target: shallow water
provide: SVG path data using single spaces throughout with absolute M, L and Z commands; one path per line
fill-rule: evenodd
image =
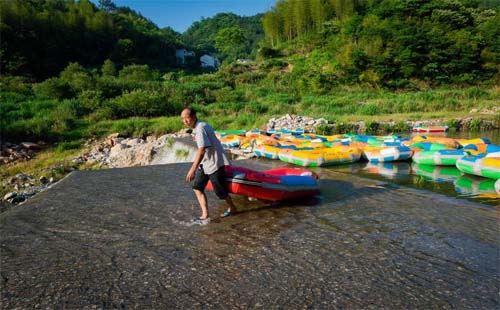
M 410 161 L 405 161 L 401 162 L 391 162 L 374 164 L 370 163 L 356 163 L 351 165 L 331 167 L 329 169 L 341 172 L 354 174 L 363 177 L 385 181 L 418 189 L 423 189 L 453 197 L 462 198 L 495 206 L 500 206 L 500 195 L 495 188 L 495 180 L 462 173 L 454 166 L 435 166 L 419 165 Z M 500 145 L 500 131 L 489 131 L 487 132 L 456 132 L 437 135 L 452 138 L 458 138 L 469 139 L 481 137 L 489 139 L 492 144 Z
M 27 202 L 0 215 L 1 276 L 0 280 L 1 304 L 6 308 L 52 308 L 153 309 L 220 308 L 295 309 L 299 308 L 350 309 L 499 309 L 500 271 L 499 209 L 493 206 L 443 194 L 433 190 L 415 188 L 389 180 L 379 180 L 361 172 L 352 172 L 354 164 L 338 168 L 317 168 L 322 195 L 301 200 L 271 204 L 235 196 L 234 200 L 240 211 L 234 216 L 222 219 L 217 216 L 225 209 L 212 193 L 208 193 L 212 222 L 204 226 L 192 226 L 189 219 L 200 214 L 193 192 L 183 180 L 190 164 L 178 164 L 95 171 L 77 171 Z M 288 165 L 279 161 L 256 159 L 234 163 L 260 170 Z

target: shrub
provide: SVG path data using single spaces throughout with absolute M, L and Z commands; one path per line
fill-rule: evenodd
M 281 56 L 279 50 L 268 47 L 263 47 L 259 49 L 257 53 L 257 59 L 261 60 L 264 59 L 272 58 Z
M 356 133 L 356 129 L 354 124 L 350 124 L 341 122 L 336 124 L 335 123 L 334 132 L 332 132 L 336 134 L 345 133 Z
M 79 106 L 77 101 L 73 100 L 65 100 L 58 105 L 52 112 L 50 115 L 51 123 L 51 130 L 57 134 L 62 135 L 73 128 L 76 120 L 78 116 L 78 112 Z
M 141 84 L 160 79 L 160 74 L 156 71 L 152 70 L 146 65 L 130 65 L 122 68 L 122 69 L 119 73 L 119 79 L 131 82 L 139 83 Z
M 2 76 L 4 75 L 0 76 L 0 92 L 10 92 L 18 94 L 27 96 L 32 95 L 32 89 L 29 83 L 28 84 L 24 77 L 16 76 Z
M 323 123 L 318 125 L 315 128 L 315 133 L 319 135 L 330 135 L 332 132 L 332 127 L 328 124 Z
M 500 114 L 496 113 L 498 114 L 495 114 L 493 121 L 493 125 L 497 128 L 500 128 Z
M 76 63 L 70 63 L 60 74 L 60 79 L 68 83 L 75 92 L 81 92 L 81 91 L 94 88 L 94 83 L 93 79 L 86 69 L 81 66 L 80 64 Z
M 365 132 L 369 134 L 374 134 L 378 132 L 380 125 L 379 123 L 371 121 L 366 121 L 365 124 Z
M 128 86 L 128 84 L 122 83 L 118 80 L 112 77 L 101 77 L 96 80 L 95 91 L 98 91 L 102 93 L 102 99 L 108 99 L 113 98 L 121 95 L 123 90 L 132 90 Z
M 109 120 L 113 119 L 114 115 L 114 114 L 113 110 L 109 107 L 102 107 L 89 114 L 88 117 L 89 121 L 93 122 L 97 122 L 105 120 Z
M 9 92 L 0 92 L 0 99 L 2 102 L 2 110 L 3 108 L 3 104 L 4 103 L 6 102 L 16 103 L 21 102 L 27 100 L 27 96 L 21 93 L 13 92 Z
M 75 94 L 68 82 L 63 80 L 59 78 L 50 78 L 40 83 L 33 86 L 35 94 L 38 98 L 45 99 L 59 99 L 57 100 L 72 98 Z
M 450 130 L 459 130 L 460 128 L 460 121 L 456 119 L 451 119 L 447 121 L 446 126 L 448 126 Z
M 406 122 L 402 121 L 399 121 L 394 125 L 393 130 L 395 132 L 401 133 L 408 132 L 409 132 L 411 128 L 410 127 Z
M 177 115 L 180 111 L 180 106 L 169 102 L 169 100 L 159 93 L 137 89 L 130 92 L 125 93 L 119 97 L 111 99 L 107 104 L 114 112 L 116 118 L 139 117 L 166 116 Z
M 102 77 L 103 76 L 116 76 L 116 67 L 114 63 L 109 59 L 106 59 L 103 64 L 101 68 Z
M 97 90 L 86 90 L 78 94 L 78 99 L 85 110 L 85 114 L 89 114 L 87 113 L 97 110 L 101 105 L 101 103 L 103 99 L 103 95 L 101 91 Z
M 482 121 L 481 119 L 472 119 L 472 120 L 469 124 L 469 130 L 474 131 L 479 131 L 481 129 Z

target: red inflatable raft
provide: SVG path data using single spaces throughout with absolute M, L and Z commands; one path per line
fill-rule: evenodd
M 443 133 L 448 131 L 448 126 L 416 126 L 414 127 L 413 128 L 413 132 L 424 133 Z
M 314 196 L 320 193 L 317 174 L 307 169 L 293 168 L 280 168 L 268 170 L 261 172 L 238 166 L 225 166 L 226 186 L 230 193 L 252 197 L 263 200 L 274 201 L 286 200 L 298 198 Z M 206 189 L 213 190 L 210 181 Z

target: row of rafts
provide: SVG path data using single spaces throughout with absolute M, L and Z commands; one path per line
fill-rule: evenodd
M 496 195 L 500 195 L 500 146 L 492 144 L 487 138 L 465 139 L 456 139 L 443 137 L 423 136 L 416 136 L 409 138 L 394 135 L 384 136 L 378 136 L 346 134 L 327 136 L 311 134 L 285 134 L 281 133 L 263 134 L 255 130 L 235 133 L 225 132 L 218 132 L 219 138 L 226 148 L 239 148 L 254 152 L 258 156 L 282 161 L 305 167 L 316 167 L 346 164 L 362 161 L 367 161 L 371 166 L 383 163 L 386 167 L 388 163 L 402 161 L 412 161 L 414 170 L 423 172 L 433 170 L 448 171 L 454 171 L 458 178 L 462 175 L 475 175 L 484 179 L 479 187 L 475 185 L 477 181 L 469 182 L 466 178 L 458 179 L 456 186 L 466 192 L 470 192 L 474 188 L 484 188 Z

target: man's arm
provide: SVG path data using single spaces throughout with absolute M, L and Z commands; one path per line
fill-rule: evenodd
M 201 162 L 204 156 L 205 152 L 205 147 L 201 147 L 199 148 L 198 148 L 195 158 L 191 167 L 187 175 L 186 176 L 186 182 L 189 182 L 193 180 L 195 176 L 196 170 Z

